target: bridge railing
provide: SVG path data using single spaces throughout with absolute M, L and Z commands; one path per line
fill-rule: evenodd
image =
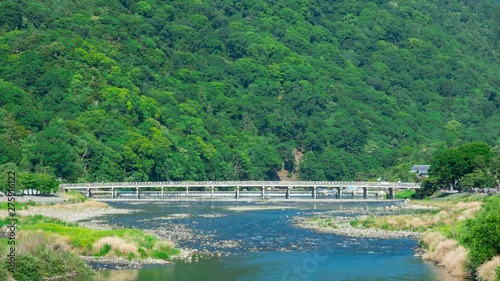
M 93 189 L 104 188 L 132 188 L 155 187 L 234 187 L 238 186 L 243 187 L 252 187 L 256 186 L 273 187 L 345 187 L 351 187 L 360 188 L 365 187 L 390 188 L 415 189 L 420 187 L 420 183 L 394 182 L 364 182 L 342 181 L 168 181 L 166 182 L 123 182 L 77 183 L 61 184 L 60 187 L 67 189 L 76 189 L 89 188 Z

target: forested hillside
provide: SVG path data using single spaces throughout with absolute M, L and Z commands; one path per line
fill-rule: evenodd
M 276 179 L 279 170 L 294 171 L 301 179 L 330 180 L 371 180 L 382 176 L 388 180 L 406 180 L 410 165 L 427 163 L 438 149 L 479 140 L 492 146 L 499 145 L 500 109 L 500 3 L 493 0 L 386 0 L 360 1 L 294 0 L 273 1 L 253 0 L 180 0 L 176 1 L 92 0 L 22 0 L 0 2 L 0 168 L 52 174 L 67 181 L 88 181 Z

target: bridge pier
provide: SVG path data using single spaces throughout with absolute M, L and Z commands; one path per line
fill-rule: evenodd
M 214 186 L 210 186 L 211 190 L 211 198 L 213 198 L 214 194 Z
M 161 198 L 164 198 L 164 188 L 162 185 L 161 190 Z
M 189 188 L 190 187 L 186 186 L 186 197 L 189 197 Z
M 265 197 L 265 186 L 262 186 L 261 191 L 261 198 L 264 199 Z
M 136 187 L 136 198 L 139 199 L 140 197 L 139 187 Z
M 115 199 L 116 195 L 114 186 L 112 189 L 111 187 L 112 199 Z
M 285 197 L 286 199 L 290 199 L 291 192 L 290 187 L 287 187 L 286 196 Z
M 368 198 L 367 191 L 367 187 L 363 187 L 363 199 L 367 199 Z
M 394 188 L 390 187 L 389 190 L 389 196 L 388 194 L 389 198 L 390 199 L 395 199 L 394 190 Z
M 343 189 L 341 187 L 337 187 L 337 196 L 336 194 L 337 199 L 343 199 Z
M 235 198 L 238 199 L 239 199 L 239 186 L 236 187 Z
M 312 199 L 317 199 L 317 189 L 315 185 L 312 190 Z
M 87 188 L 87 198 L 91 198 L 92 194 L 91 193 L 91 189 L 89 188 Z

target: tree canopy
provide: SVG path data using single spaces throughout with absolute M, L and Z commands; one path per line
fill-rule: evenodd
M 276 179 L 279 171 L 285 169 L 302 179 L 337 180 L 410 179 L 403 171 L 409 163 L 428 163 L 441 147 L 458 147 L 469 142 L 483 142 L 490 146 L 498 145 L 500 128 L 499 2 L 491 0 L 469 1 L 327 1 L 323 0 L 255 1 L 155 1 L 67 1 L 6 0 L 0 4 L 0 165 L 14 164 L 24 172 L 50 174 L 67 181 L 95 181 Z M 488 161 L 480 147 L 474 145 L 468 148 L 452 149 L 437 157 L 448 164 L 433 170 L 443 181 L 475 181 L 466 176 Z M 478 171 L 474 178 L 483 177 Z
M 500 171 L 499 166 L 500 154 L 498 148 L 493 149 L 484 143 L 476 142 L 471 142 L 458 147 L 441 148 L 431 160 L 429 171 L 430 178 L 424 181 L 422 190 L 418 193 L 423 196 L 430 196 L 438 188 L 444 188 L 457 189 L 461 191 L 466 191 L 472 188 L 494 188 L 500 186 Z

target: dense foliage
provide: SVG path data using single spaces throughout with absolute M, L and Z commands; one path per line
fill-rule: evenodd
M 484 200 L 483 206 L 479 214 L 475 218 L 467 220 L 461 227 L 460 232 L 461 233 L 460 237 L 461 243 L 469 249 L 469 254 L 468 256 L 471 263 L 471 268 L 475 271 L 479 265 L 491 259 L 492 257 L 500 255 L 500 195 L 492 196 Z
M 498 57 L 500 4 L 494 0 L 346 1 L 300 0 L 270 1 L 253 0 L 161 1 L 151 0 L 89 1 L 9 0 L 0 2 L 0 164 L 33 173 L 52 174 L 68 181 L 276 179 L 278 170 L 286 169 L 304 179 L 350 180 L 369 179 L 404 180 L 411 165 L 428 162 L 435 151 L 446 146 L 458 146 L 471 141 L 481 141 L 493 146 L 498 143 L 500 95 L 500 65 Z
M 424 179 L 419 190 L 417 190 L 416 197 L 421 198 L 433 195 L 438 189 L 446 189 L 464 191 L 471 191 L 472 188 L 476 191 L 485 191 L 485 188 L 500 188 L 500 152 L 497 147 L 495 150 L 484 143 L 474 142 L 467 143 L 459 147 L 442 148 L 434 155 L 430 162 L 429 174 L 429 178 Z

